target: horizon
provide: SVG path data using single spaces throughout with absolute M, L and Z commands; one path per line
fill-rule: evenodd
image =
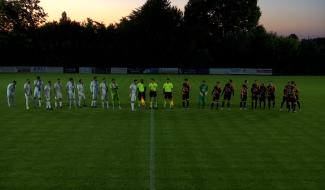
M 268 32 L 274 32 L 283 36 L 287 36 L 293 33 L 297 34 L 301 38 L 310 38 L 325 37 L 325 22 L 322 21 L 325 19 L 325 1 L 319 0 L 311 0 L 306 3 L 304 0 L 283 0 L 274 2 L 263 0 L 258 3 L 261 9 L 262 15 L 259 23 L 264 26 Z M 85 21 L 88 17 L 97 21 L 102 22 L 106 25 L 118 23 L 122 17 L 128 16 L 131 12 L 133 10 L 144 4 L 147 0 L 121 0 L 117 1 L 109 0 L 95 0 L 91 1 L 85 0 L 64 0 L 41 0 L 41 5 L 44 9 L 47 14 L 48 12 L 47 22 L 58 21 L 63 11 L 66 11 L 69 17 L 73 20 L 80 21 L 80 22 Z M 183 11 L 188 0 L 172 0 L 171 3 L 179 8 Z

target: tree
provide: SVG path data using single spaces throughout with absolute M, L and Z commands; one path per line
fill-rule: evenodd
M 121 32 L 122 36 L 121 40 L 126 43 L 122 46 L 126 47 L 123 51 L 130 53 L 130 52 L 134 52 L 134 57 L 140 57 L 141 60 L 146 59 L 154 59 L 161 61 L 172 56 L 171 53 L 177 52 L 173 50 L 177 47 L 177 34 L 182 24 L 183 12 L 176 7 L 172 6 L 169 0 L 147 0 L 145 4 L 131 13 L 128 17 L 122 19 L 117 29 Z
M 46 17 L 47 15 L 39 4 L 41 0 L 0 0 L 0 31 L 4 31 L 8 32 L 13 31 L 20 32 L 25 31 L 29 29 L 35 29 L 46 21 Z
M 71 20 L 67 15 L 66 11 L 65 11 L 63 12 L 62 12 L 60 20 L 60 23 L 70 23 L 71 21 Z
M 184 18 L 185 24 L 191 27 L 197 27 L 205 30 L 205 34 L 206 33 L 210 35 L 216 35 L 220 37 L 223 37 L 229 34 L 234 34 L 242 32 L 247 32 L 255 28 L 258 24 L 259 19 L 261 15 L 260 9 L 257 5 L 257 0 L 190 0 L 185 8 L 185 14 Z

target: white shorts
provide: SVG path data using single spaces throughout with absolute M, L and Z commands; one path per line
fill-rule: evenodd
M 97 93 L 93 93 L 92 96 L 92 100 L 97 100 L 97 95 L 98 97 Z
M 58 99 L 62 99 L 63 95 L 62 97 L 62 93 L 56 93 L 55 99 L 58 100 Z
M 25 94 L 25 99 L 30 99 L 31 97 L 31 95 L 25 93 L 24 96 Z
M 68 92 L 68 97 L 71 101 L 71 99 L 75 99 L 75 94 L 72 92 Z
M 36 98 L 40 99 L 41 97 L 41 92 L 39 90 L 35 90 L 34 93 L 34 98 Z
M 7 94 L 7 98 L 13 98 L 15 96 L 12 94 Z
M 134 94 L 132 94 L 131 97 L 131 102 L 135 102 L 136 101 L 136 97 L 138 97 Z
M 85 94 L 84 93 L 80 93 L 78 94 L 79 100 L 82 99 L 86 99 Z
M 101 100 L 108 100 L 109 99 L 108 94 L 104 94 L 101 96 Z

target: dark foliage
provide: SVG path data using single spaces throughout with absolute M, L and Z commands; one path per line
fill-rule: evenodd
M 282 37 L 273 33 L 269 33 L 258 23 L 261 13 L 256 0 L 190 0 L 183 15 L 182 11 L 171 5 L 170 0 L 149 0 L 142 6 L 135 10 L 127 17 L 121 19 L 119 23 L 106 26 L 102 23 L 93 20 L 89 18 L 83 22 L 77 22 L 70 19 L 66 12 L 62 12 L 62 17 L 59 21 L 48 22 L 44 24 L 46 15 L 39 5 L 39 0 L 28 0 L 16 1 L 0 0 L 0 50 L 1 54 L 0 65 L 73 66 L 110 67 L 114 66 L 127 67 L 172 67 L 195 68 L 223 67 L 260 68 L 273 68 L 276 74 L 321 74 L 325 73 L 322 68 L 325 56 L 325 39 L 307 39 L 299 40 L 295 33 L 287 37 Z

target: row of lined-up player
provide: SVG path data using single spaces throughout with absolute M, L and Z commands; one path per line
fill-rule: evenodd
M 42 93 L 44 90 L 45 104 L 46 109 L 52 109 L 51 97 L 54 91 L 54 104 L 55 108 L 63 108 L 63 86 L 58 78 L 52 87 L 51 80 L 44 84 L 39 75 L 34 82 L 34 92 L 29 78 L 24 85 L 24 90 L 26 109 L 29 110 L 31 100 L 34 100 L 35 107 L 42 107 Z M 98 96 L 101 96 L 102 107 L 108 109 L 109 107 L 109 88 L 111 92 L 111 104 L 113 108 L 117 107 L 121 109 L 119 93 L 119 86 L 114 78 L 109 85 L 104 77 L 100 84 L 95 76 L 90 84 L 91 102 L 91 107 L 96 108 Z M 266 109 L 266 100 L 269 108 L 275 109 L 275 94 L 276 89 L 274 84 L 271 82 L 267 85 L 256 80 L 252 85 L 250 90 L 251 96 L 251 109 L 257 109 L 258 105 L 262 109 Z M 224 107 L 231 108 L 231 99 L 235 94 L 234 81 L 230 80 L 222 87 L 219 81 L 214 85 L 212 92 L 212 97 L 211 108 L 219 108 L 224 109 Z M 74 105 L 81 107 L 86 107 L 86 99 L 84 83 L 80 78 L 76 85 L 72 77 L 66 84 L 66 91 L 68 98 L 68 104 L 70 109 Z M 138 101 L 138 107 L 146 108 L 146 97 L 147 87 L 142 78 L 140 81 L 134 80 L 130 86 L 129 91 L 131 110 L 134 111 L 136 102 Z M 286 105 L 287 110 L 295 112 L 297 104 L 300 111 L 299 91 L 295 82 L 291 81 L 283 88 L 283 99 L 281 103 L 281 110 L 283 110 L 283 106 Z M 163 86 L 164 101 L 163 106 L 165 108 L 169 102 L 169 108 L 174 108 L 173 93 L 173 83 L 167 78 Z M 189 108 L 191 87 L 190 83 L 188 79 L 184 79 L 181 90 L 182 98 L 182 104 L 184 108 Z M 148 85 L 149 90 L 150 104 L 149 108 L 158 108 L 157 92 L 158 86 L 154 78 Z M 206 106 L 209 92 L 208 84 L 203 80 L 199 87 L 199 91 L 198 95 L 199 101 L 199 106 L 203 108 Z M 240 110 L 246 110 L 248 101 L 249 87 L 247 79 L 242 85 L 240 91 Z M 7 98 L 8 106 L 12 107 L 15 101 L 16 87 L 16 81 L 12 81 L 7 88 Z M 78 97 L 76 99 L 76 91 Z

